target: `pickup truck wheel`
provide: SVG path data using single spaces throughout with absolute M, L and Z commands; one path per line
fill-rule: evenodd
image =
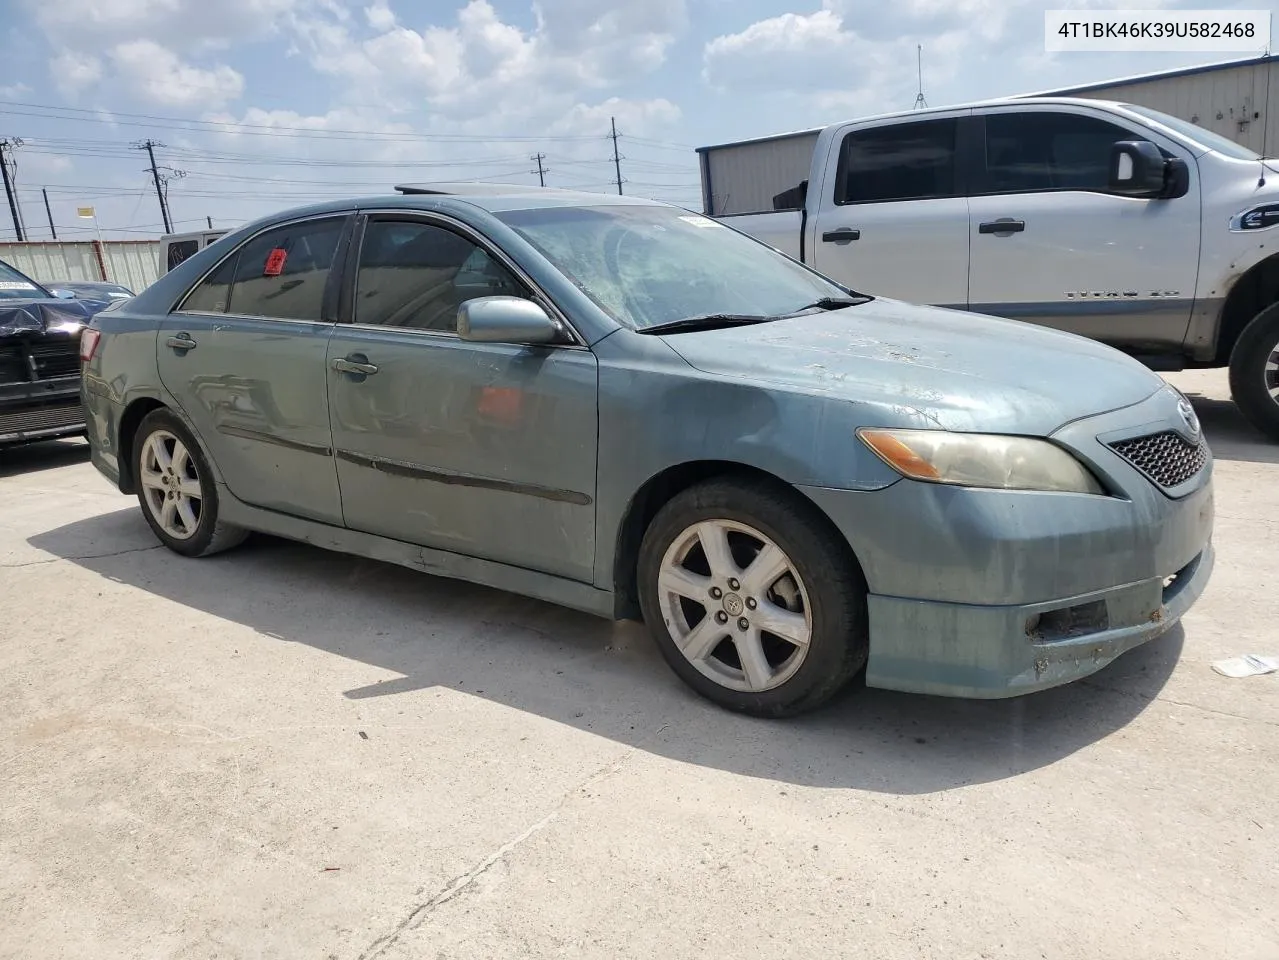
M 665 504 L 651 523 L 642 542 L 638 567 L 640 600 L 644 618 L 665 659 L 687 684 L 722 707 L 761 717 L 783 717 L 809 711 L 835 696 L 867 662 L 868 642 L 865 580 L 842 539 L 801 496 L 778 486 L 722 479 L 693 486 Z
M 139 425 L 133 446 L 136 461 L 137 493 L 144 517 L 161 543 L 175 552 L 188 557 L 207 556 L 235 546 L 245 539 L 247 531 L 219 521 L 217 494 L 211 471 L 198 445 L 180 419 L 166 409 L 157 409 L 146 416 Z
M 1230 363 L 1230 384 L 1234 401 L 1250 422 L 1273 439 L 1279 440 L 1279 304 L 1275 304 L 1258 314 L 1243 331 L 1232 352 Z

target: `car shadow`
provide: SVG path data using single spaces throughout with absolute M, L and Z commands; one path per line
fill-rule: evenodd
M 21 445 L 0 447 L 0 479 L 19 475 L 88 461 L 90 456 L 90 445 L 81 439 L 66 439 L 35 442 Z
M 30 545 L 121 583 L 254 629 L 262 644 L 297 643 L 389 671 L 393 676 L 381 682 L 334 691 L 352 699 L 394 697 L 437 686 L 471 694 L 673 759 L 786 783 L 902 794 L 929 793 L 1009 777 L 1053 763 L 1127 725 L 1159 694 L 1177 662 L 1185 639 L 1179 626 L 1082 682 L 1012 700 L 964 701 L 859 688 L 817 713 L 789 721 L 760 721 L 722 711 L 688 690 L 664 663 L 642 625 L 630 622 L 615 624 L 531 599 L 264 536 L 252 537 L 242 548 L 206 560 L 182 560 L 159 548 L 135 507 L 74 522 L 30 538 Z M 102 556 L 92 546 L 109 542 L 128 552 Z
M 1205 397 L 1192 391 L 1187 391 L 1186 395 L 1195 409 L 1215 459 L 1261 463 L 1279 463 L 1279 442 L 1272 441 L 1249 423 L 1232 400 Z

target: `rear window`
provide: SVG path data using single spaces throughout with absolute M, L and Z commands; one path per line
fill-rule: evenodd
M 956 157 L 957 119 L 950 118 L 888 125 L 852 132 L 843 141 L 837 174 L 836 203 L 847 204 L 957 197 Z
M 193 240 L 176 241 L 169 244 L 167 252 L 166 270 L 172 270 L 199 250 L 199 240 Z

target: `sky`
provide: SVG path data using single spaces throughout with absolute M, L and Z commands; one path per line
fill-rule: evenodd
M 11 150 L 27 239 L 51 238 L 41 188 L 45 188 L 60 239 L 87 239 L 95 229 L 76 209 L 93 205 L 104 237 L 147 239 L 164 232 L 142 140 L 155 140 L 176 230 L 234 226 L 278 210 L 326 198 L 391 193 L 395 183 L 466 179 L 536 183 L 539 153 L 548 185 L 615 192 L 610 123 L 615 117 L 624 191 L 701 208 L 695 146 L 764 135 L 913 107 L 917 93 L 916 47 L 922 45 L 923 93 L 930 107 L 1030 92 L 1239 57 L 1223 53 L 1044 53 L 1045 8 L 1268 9 L 1273 2 L 949 0 L 250 0 L 0 0 L 0 140 L 23 141 Z M 0 206 L 0 239 L 14 238 L 8 210 Z

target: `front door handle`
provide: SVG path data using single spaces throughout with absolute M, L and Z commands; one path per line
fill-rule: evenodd
M 354 354 L 346 358 L 336 358 L 332 360 L 332 368 L 336 371 L 356 375 L 369 376 L 377 373 L 379 369 L 377 365 L 367 362 L 367 358 L 360 354 Z
M 188 351 L 197 347 L 197 342 L 185 333 L 180 333 L 166 339 L 166 345 L 171 348 L 182 351 Z
M 860 239 L 860 229 L 842 228 L 836 230 L 824 232 L 822 235 L 823 242 L 832 242 L 838 244 L 843 244 Z
M 1021 232 L 1025 231 L 1025 221 L 1009 218 L 1001 218 L 994 221 L 979 223 L 979 234 L 1001 234 Z

